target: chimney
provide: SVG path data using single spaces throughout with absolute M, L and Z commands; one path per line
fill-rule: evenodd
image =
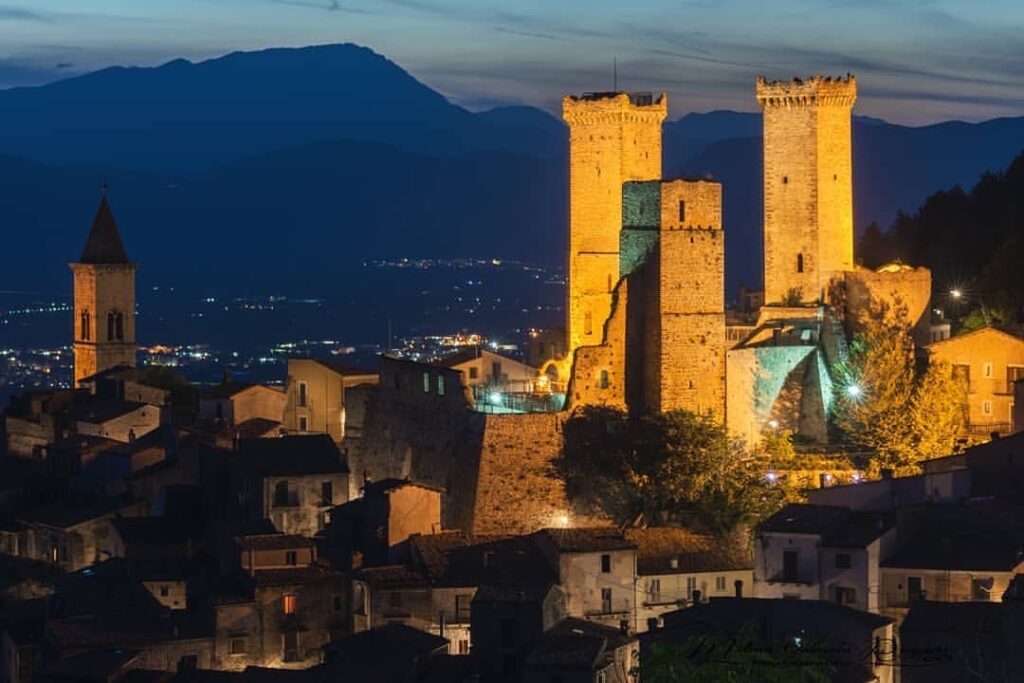
M 734 581 L 735 597 L 742 599 L 743 581 L 738 579 Z

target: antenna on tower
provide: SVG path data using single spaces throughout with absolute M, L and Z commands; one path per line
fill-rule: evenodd
M 617 81 L 618 83 L 617 68 L 617 57 L 613 57 L 613 92 L 618 92 L 618 88 Z

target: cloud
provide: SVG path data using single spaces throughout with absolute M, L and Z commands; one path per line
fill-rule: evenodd
M 0 21 L 26 21 L 49 22 L 53 19 L 50 17 L 28 8 L 16 6 L 0 6 Z
M 270 0 L 275 4 L 286 5 L 311 9 L 315 9 L 330 12 L 340 12 L 354 14 L 369 15 L 374 13 L 367 10 L 344 5 L 338 0 L 326 0 L 322 2 L 317 2 L 313 0 Z
M 0 59 L 0 88 L 41 85 L 65 78 L 68 74 L 60 72 L 59 68 L 42 67 L 15 59 Z

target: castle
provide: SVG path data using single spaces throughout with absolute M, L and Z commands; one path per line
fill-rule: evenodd
M 789 429 L 806 443 L 828 444 L 828 419 L 835 390 L 829 369 L 844 357 L 847 337 L 862 324 L 871 301 L 902 302 L 919 331 L 926 333 L 931 285 L 930 272 L 903 266 L 872 271 L 854 266 L 851 116 L 857 93 L 855 76 L 817 77 L 780 82 L 757 78 L 756 99 L 763 113 L 764 189 L 764 302 L 755 321 L 727 325 L 724 290 L 724 232 L 720 184 L 712 181 L 660 178 L 661 125 L 666 113 L 666 96 L 637 93 L 589 93 L 563 99 L 563 116 L 570 129 L 570 205 L 566 357 L 549 362 L 544 371 L 568 382 L 567 406 L 608 405 L 636 412 L 682 409 L 710 415 L 725 423 L 732 435 L 749 443 L 758 443 L 766 429 Z

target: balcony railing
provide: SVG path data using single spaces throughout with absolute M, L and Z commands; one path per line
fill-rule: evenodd
M 1013 430 L 1013 425 L 1008 422 L 992 422 L 988 423 L 971 423 L 966 426 L 966 432 L 971 435 L 978 436 L 987 436 L 994 432 L 998 433 L 1002 435 L 1008 434 Z

